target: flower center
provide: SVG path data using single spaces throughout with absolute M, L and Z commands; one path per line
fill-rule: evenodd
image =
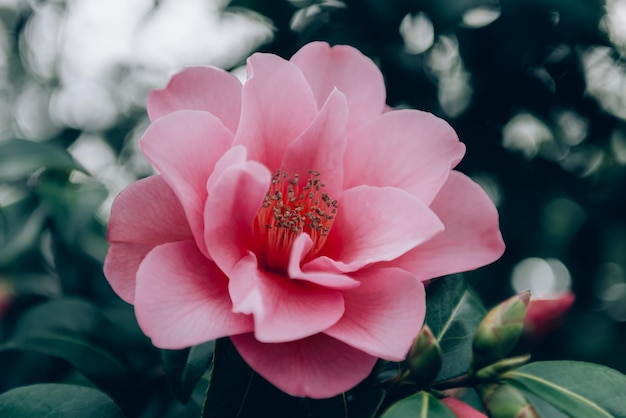
M 290 178 L 287 172 L 278 170 L 272 176 L 271 184 L 267 194 L 257 215 L 255 225 L 255 232 L 259 262 L 263 263 L 266 268 L 284 271 L 287 267 L 291 248 L 295 238 L 303 232 L 307 233 L 313 241 L 313 246 L 305 258 L 311 259 L 321 250 L 331 229 L 338 207 L 337 201 L 332 199 L 324 190 L 325 186 L 320 180 L 320 173 L 313 170 L 308 170 L 308 177 L 305 181 L 297 174 Z

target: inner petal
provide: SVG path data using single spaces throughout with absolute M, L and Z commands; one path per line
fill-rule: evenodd
M 289 262 L 291 248 L 296 237 L 304 232 L 310 236 L 313 243 L 304 261 L 309 260 L 316 256 L 322 248 L 331 229 L 338 210 L 338 204 L 329 194 L 324 191 L 325 185 L 320 179 L 320 173 L 314 170 L 308 170 L 305 177 L 297 173 L 290 176 L 287 172 L 279 170 L 273 174 L 269 190 L 257 215 L 254 227 L 256 246 L 256 252 L 260 264 L 270 270 L 286 272 Z

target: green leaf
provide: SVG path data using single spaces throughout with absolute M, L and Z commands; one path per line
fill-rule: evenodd
M 230 339 L 224 338 L 216 341 L 211 376 L 209 385 L 202 410 L 202 418 L 222 418 L 226 417 L 241 418 L 272 418 L 300 416 L 293 412 L 300 407 L 301 400 L 287 395 L 266 381 L 252 370 L 237 352 Z
M 15 350 L 26 350 L 51 356 L 64 360 L 73 365 L 76 369 L 95 382 L 112 381 L 125 378 L 126 368 L 118 354 L 120 341 L 116 346 L 116 341 L 120 339 L 119 332 L 102 313 L 89 303 L 83 301 L 70 299 L 61 299 L 44 303 L 24 313 L 6 342 L 0 346 L 0 351 Z
M 206 343 L 182 350 L 162 350 L 161 355 L 163 366 L 171 386 L 176 396 L 183 403 L 187 403 L 196 385 L 202 376 L 212 364 L 213 353 L 215 345 L 214 340 Z
M 427 298 L 426 321 L 438 341 L 443 353 L 443 362 L 442 367 L 436 379 L 438 381 L 444 380 L 459 376 L 467 372 L 470 366 L 472 355 L 472 338 L 486 311 L 483 305 L 468 287 L 464 279 L 460 276 L 451 276 L 433 282 L 427 289 Z
M 381 418 L 456 418 L 454 414 L 443 404 L 433 396 L 426 392 L 422 391 L 401 400 L 395 403 L 384 412 Z
M 62 384 L 35 384 L 35 385 L 20 387 L 6 392 L 0 395 L 0 416 L 4 418 L 81 418 L 85 417 L 94 418 L 123 418 L 123 414 L 119 408 L 107 395 L 93 388 Z
M 0 181 L 15 181 L 21 179 L 30 177 L 34 172 L 41 168 L 52 168 L 70 171 L 75 170 L 85 171 L 72 157 L 65 149 L 44 143 L 35 142 L 24 140 L 15 139 L 0 143 Z
M 612 369 L 602 366 L 583 362 L 563 361 L 550 361 L 546 362 L 536 362 L 506 373 L 503 376 L 509 383 L 542 399 L 567 415 L 572 418 L 626 418 L 626 376 Z

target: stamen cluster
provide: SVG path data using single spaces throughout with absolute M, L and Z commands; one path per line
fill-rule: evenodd
M 257 253 L 268 267 L 276 269 L 284 269 L 287 263 L 292 244 L 296 237 L 303 232 L 307 233 L 313 241 L 313 246 L 307 256 L 312 257 L 320 251 L 330 231 L 338 209 L 338 203 L 323 191 L 325 185 L 320 179 L 320 173 L 313 170 L 308 170 L 308 178 L 304 182 L 296 172 L 291 179 L 286 171 L 277 170 L 272 176 L 271 185 L 257 216 L 255 230 L 259 247 Z

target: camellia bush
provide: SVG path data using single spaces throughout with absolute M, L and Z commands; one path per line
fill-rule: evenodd
M 293 1 L 272 8 L 265 2 L 232 3 L 270 15 L 278 33 L 271 51 L 251 53 L 238 73 L 207 65 L 185 67 L 147 95 L 147 119 L 135 139 L 149 174 L 129 183 L 113 200 L 104 218 L 99 213 L 110 192 L 71 152 L 79 130 L 67 128 L 50 142 L 14 138 L 0 141 L 0 175 L 9 198 L 0 198 L 2 229 L 0 300 L 0 418 L 34 417 L 371 418 L 626 418 L 626 376 L 616 368 L 568 355 L 551 355 L 545 347 L 584 296 L 569 290 L 548 296 L 527 291 L 480 295 L 486 283 L 502 283 L 492 266 L 507 260 L 507 231 L 516 231 L 500 213 L 497 194 L 484 177 L 464 174 L 465 154 L 475 152 L 451 124 L 467 128 L 462 112 L 478 112 L 456 92 L 456 100 L 446 100 L 444 73 L 438 73 L 439 108 L 416 109 L 397 92 L 399 67 L 390 66 L 389 56 L 358 50 L 359 42 L 338 42 L 342 18 L 363 11 L 395 12 L 399 5 L 370 2 L 371 9 L 349 3 Z M 409 11 L 400 32 L 409 59 L 431 49 L 423 28 L 452 25 L 451 16 L 432 6 Z M 538 142 L 521 144 L 540 137 L 511 121 L 502 146 L 532 154 L 548 153 Z M 500 18 L 480 3 L 485 27 Z M 300 45 L 287 55 L 280 45 Z M 475 270 L 488 273 L 471 282 Z M 464 14 L 465 24 L 472 26 L 472 15 Z M 280 28 L 289 14 L 289 29 Z M 509 11 L 503 1 L 501 20 Z M 423 29 L 411 34 L 409 25 Z M 594 338 L 582 332 L 576 338 Z

